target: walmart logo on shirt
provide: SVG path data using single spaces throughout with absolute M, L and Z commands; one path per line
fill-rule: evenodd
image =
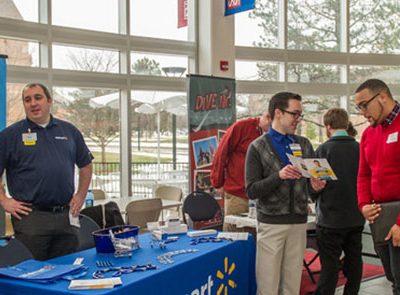
M 68 140 L 68 137 L 64 136 L 55 136 L 54 138 L 57 140 Z

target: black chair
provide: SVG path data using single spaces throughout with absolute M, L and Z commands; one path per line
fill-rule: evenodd
M 79 217 L 80 223 L 79 233 L 78 235 L 79 245 L 76 251 L 80 251 L 91 248 L 95 246 L 94 238 L 92 234 L 93 231 L 100 229 L 98 225 L 94 220 L 89 217 L 84 215 L 80 215 Z
M 303 264 L 306 270 L 310 277 L 311 281 L 315 284 L 316 284 L 316 279 L 315 281 L 314 275 L 320 273 L 320 270 L 316 271 L 311 271 L 310 267 L 319 256 L 319 249 L 317 243 L 317 238 L 316 231 L 317 230 L 313 229 L 311 230 L 307 230 L 307 241 L 306 248 L 308 249 L 312 249 L 316 251 L 315 253 L 310 260 L 306 261 L 307 260 L 303 259 Z
M 205 192 L 193 192 L 184 199 L 182 210 L 184 222 L 188 224 L 189 228 L 198 230 L 201 229 L 213 229 L 222 230 L 223 222 L 223 214 L 221 209 L 217 201 L 209 194 Z
M 12 236 L 8 236 L 2 237 L 0 239 L 2 242 L 6 242 L 6 245 L 0 247 L 0 267 L 5 267 L 15 265 L 21 262 L 29 259 L 33 259 L 33 256 L 27 247 L 23 243 L 16 239 Z

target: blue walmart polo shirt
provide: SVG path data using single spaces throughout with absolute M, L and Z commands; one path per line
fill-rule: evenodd
M 39 206 L 55 206 L 68 204 L 74 192 L 74 174 L 75 164 L 81 168 L 91 163 L 93 157 L 86 144 L 80 131 L 70 123 L 51 117 L 49 124 L 44 128 L 27 119 L 18 122 L 8 127 L 0 133 L 0 173 L 6 172 L 8 189 L 11 196 L 17 200 L 27 202 Z

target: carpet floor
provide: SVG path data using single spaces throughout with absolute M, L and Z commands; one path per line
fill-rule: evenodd
M 363 266 L 363 276 L 362 280 L 365 280 L 375 278 L 384 275 L 383 267 L 376 265 L 364 263 Z M 300 295 L 304 295 L 315 290 L 316 284 L 313 283 L 308 273 L 304 267 L 302 275 L 302 280 L 301 284 Z M 320 263 L 318 258 L 309 266 L 312 272 L 316 272 L 320 270 Z M 346 279 L 342 272 L 340 272 L 337 287 L 344 285 L 346 283 Z M 305 261 L 310 261 L 315 254 L 315 252 L 307 251 L 305 254 Z M 318 281 L 319 275 L 318 273 L 313 275 L 315 280 Z

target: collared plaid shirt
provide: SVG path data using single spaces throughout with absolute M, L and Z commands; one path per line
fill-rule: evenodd
M 391 125 L 398 115 L 399 115 L 400 111 L 400 102 L 399 104 L 396 100 L 396 104 L 391 112 L 385 119 L 383 123 L 386 125 Z

